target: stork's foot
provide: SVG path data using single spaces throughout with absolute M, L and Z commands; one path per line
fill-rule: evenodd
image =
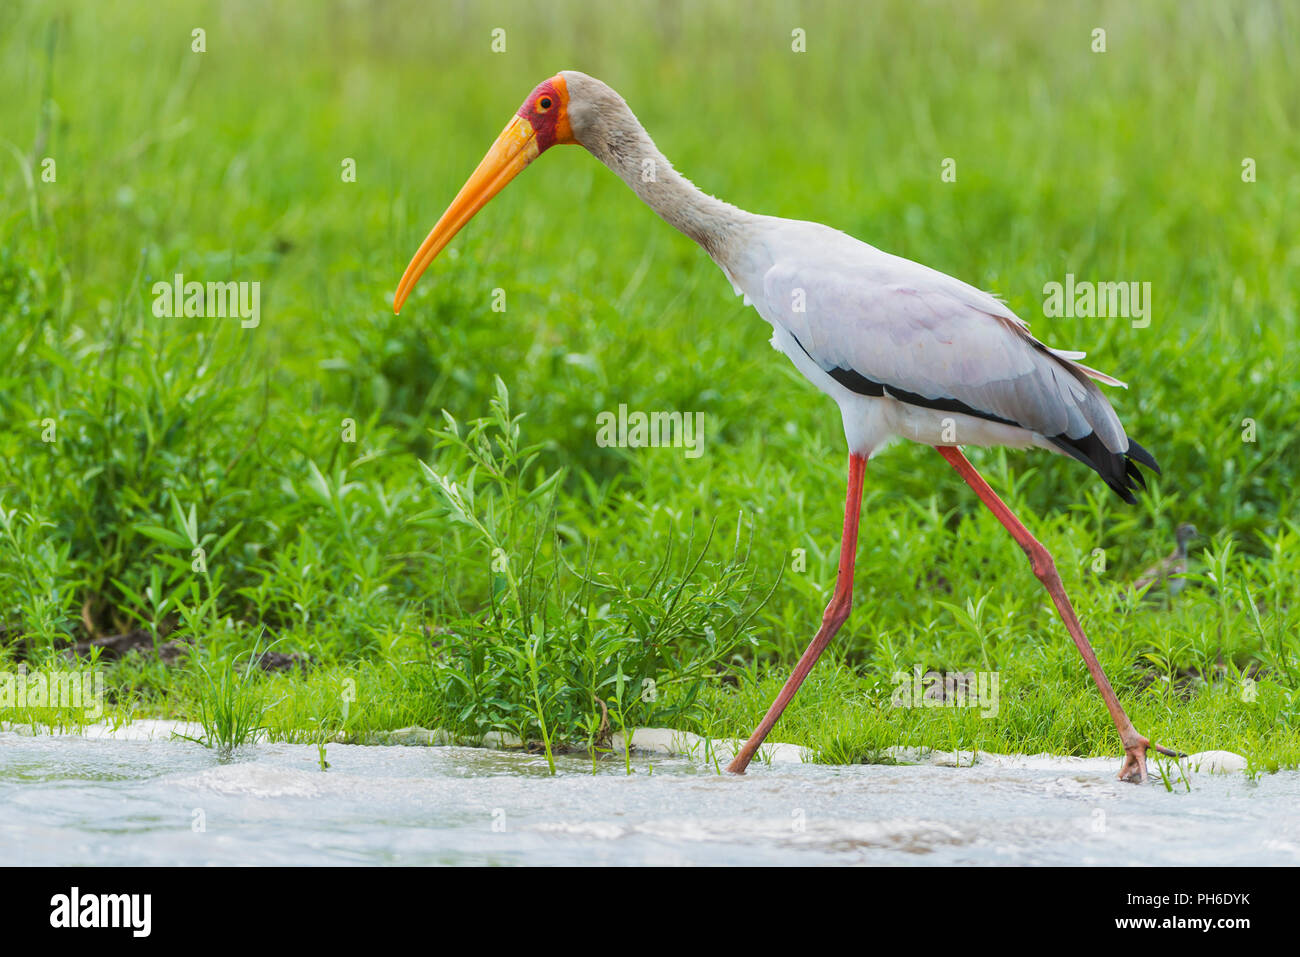
M 1119 780 L 1134 783 L 1145 783 L 1148 779 L 1146 760 L 1147 751 L 1151 748 L 1161 754 L 1177 758 L 1186 757 L 1186 754 L 1152 743 L 1134 729 L 1124 736 L 1125 758 L 1118 776 Z

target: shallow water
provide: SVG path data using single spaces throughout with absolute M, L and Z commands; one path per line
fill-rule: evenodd
M 7 864 L 864 864 L 1300 864 L 1300 774 L 1191 776 L 1192 791 L 1122 784 L 1112 779 L 1119 762 L 1021 758 L 1015 766 L 829 766 L 794 764 L 755 767 L 741 779 L 686 759 L 635 759 L 630 777 L 620 761 L 602 763 L 594 776 L 587 759 L 563 758 L 553 779 L 542 757 L 469 748 L 329 745 L 330 771 L 320 771 L 315 747 L 267 743 L 242 750 L 224 762 L 215 753 L 191 743 L 171 740 L 95 740 L 72 735 L 34 737 L 0 731 L 0 863 Z

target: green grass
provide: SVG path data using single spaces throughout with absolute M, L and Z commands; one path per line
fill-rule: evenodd
M 193 682 L 192 698 L 197 712 L 195 717 L 202 730 L 198 737 L 188 737 L 195 742 L 228 754 L 236 748 L 257 742 L 266 732 L 264 717 L 271 704 L 266 701 L 263 686 L 253 678 L 259 658 L 259 650 L 257 645 L 242 663 L 232 655 L 210 668 L 200 660 L 194 660 L 191 675 Z
M 1127 427 L 1165 468 L 1136 507 L 1126 507 L 1078 463 L 1039 452 L 971 451 L 972 459 L 1051 551 L 1103 664 L 1140 731 L 1186 751 L 1228 747 L 1265 769 L 1299 766 L 1300 606 L 1297 258 L 1291 210 L 1300 202 L 1300 107 L 1293 93 L 1300 15 L 1286 3 L 871 4 L 422 4 L 198 3 L 174 6 L 17 1 L 0 6 L 0 575 L 0 652 L 5 666 L 56 667 L 69 643 L 137 628 L 192 649 L 178 668 L 135 656 L 104 664 L 111 715 L 200 718 L 302 743 L 418 724 L 472 737 L 498 731 L 555 748 L 601 748 L 614 730 L 655 723 L 715 734 L 748 734 L 807 641 L 834 584 L 845 454 L 838 411 L 766 345 L 769 330 L 704 256 L 581 150 L 554 150 L 490 205 L 431 269 L 399 318 L 389 298 L 410 255 L 528 90 L 560 68 L 585 69 L 622 91 L 668 157 L 703 188 L 754 211 L 821 221 L 1001 294 L 1049 345 L 1078 349 L 1132 387 L 1109 392 Z M 1110 755 L 1119 749 L 1101 701 L 1020 551 L 932 450 L 900 444 L 869 464 L 853 616 L 774 733 L 835 761 L 870 760 L 889 745 Z M 705 413 L 704 454 L 599 447 L 596 417 L 619 407 Z M 198 281 L 260 281 L 262 321 L 154 317 L 151 285 L 179 273 Z M 1001 710 L 890 708 L 890 675 L 914 668 L 1000 673 Z M 1043 285 L 1077 278 L 1152 283 L 1153 322 L 1043 316 Z M 1125 584 L 1169 548 L 1182 521 L 1200 528 L 1189 587 L 1172 602 L 1134 602 Z M 306 675 L 246 670 L 257 641 L 313 658 Z M 1093 28 L 1107 29 L 1107 53 L 1091 53 Z M 507 53 L 490 51 L 494 27 L 507 30 Z M 806 30 L 807 53 L 791 52 L 792 29 Z M 190 52 L 194 28 L 206 29 L 206 53 Z M 1243 157 L 1257 161 L 1257 182 L 1242 182 Z M 956 159 L 957 182 L 940 180 L 945 157 Z

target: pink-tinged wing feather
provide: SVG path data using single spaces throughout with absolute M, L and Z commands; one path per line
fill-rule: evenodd
M 1095 432 L 1108 449 L 1120 453 L 1129 446 L 1124 430 L 1106 398 L 1088 377 L 1117 385 L 1117 380 L 1075 362 L 1072 354 L 1049 349 L 1030 335 L 1026 324 L 994 297 L 946 275 L 851 240 L 853 246 L 780 260 L 764 275 L 764 304 L 822 368 L 851 370 L 872 381 L 933 400 L 954 400 L 985 414 L 1008 420 L 1045 436 L 1064 435 L 1075 438 Z

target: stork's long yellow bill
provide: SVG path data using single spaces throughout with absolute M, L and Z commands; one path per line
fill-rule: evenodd
M 393 309 L 398 314 L 415 284 L 429 265 L 467 222 L 540 153 L 533 125 L 516 114 L 498 137 L 484 158 L 428 235 L 406 268 L 395 293 Z

